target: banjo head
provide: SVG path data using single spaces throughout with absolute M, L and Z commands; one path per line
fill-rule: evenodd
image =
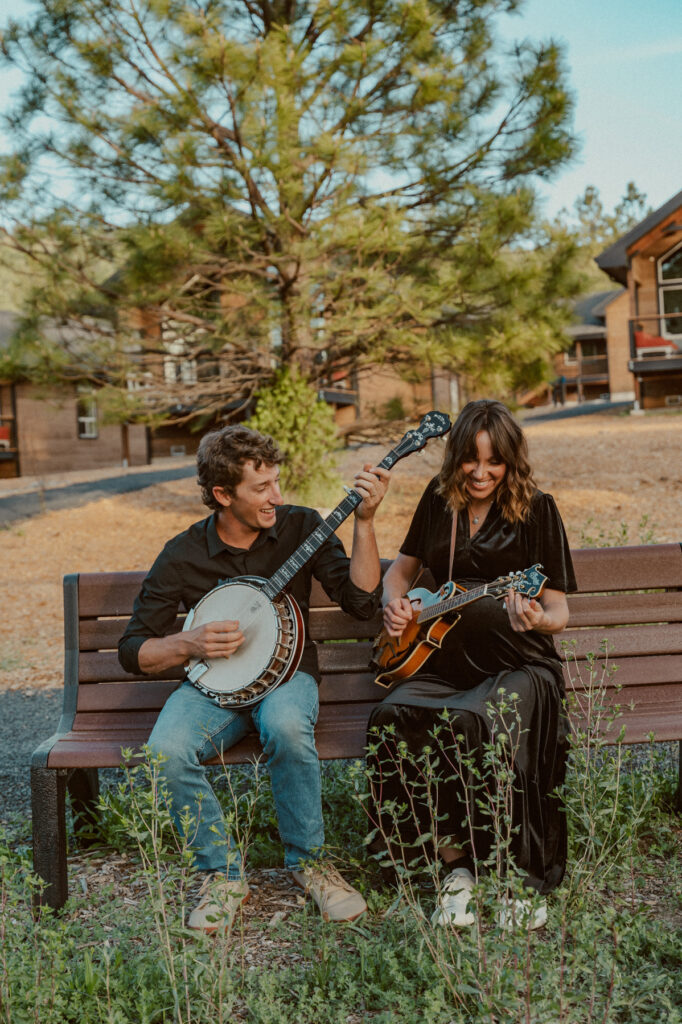
M 182 631 L 212 622 L 227 620 L 237 621 L 244 636 L 243 644 L 228 658 L 204 659 L 190 658 L 189 679 L 210 695 L 233 694 L 261 677 L 269 667 L 282 642 L 281 620 L 277 607 L 262 591 L 263 581 L 256 577 L 246 577 L 218 585 L 200 600 L 185 621 Z

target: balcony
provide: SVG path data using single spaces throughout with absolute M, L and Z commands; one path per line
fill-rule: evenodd
M 669 313 L 634 317 L 629 319 L 630 353 L 629 370 L 637 374 L 669 372 L 679 372 L 682 367 L 682 313 Z M 680 328 L 680 334 L 676 336 L 671 334 L 678 324 Z
M 682 345 L 682 313 L 667 313 L 643 316 L 631 317 L 629 321 L 630 345 L 630 354 L 632 359 L 645 358 L 652 352 L 656 355 L 667 355 L 674 356 L 680 354 L 680 345 Z M 680 333 L 676 337 L 672 333 L 671 328 L 679 324 Z
M 580 357 L 578 368 L 578 373 L 585 379 L 600 377 L 604 377 L 608 375 L 608 357 L 605 355 L 589 355 Z

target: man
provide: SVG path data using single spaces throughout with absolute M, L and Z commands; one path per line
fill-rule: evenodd
M 180 828 L 184 808 L 189 807 L 192 825 L 188 840 L 197 870 L 206 873 L 198 904 L 189 917 L 189 927 L 209 932 L 229 928 L 240 905 L 250 896 L 241 859 L 227 837 L 220 808 L 202 763 L 221 750 L 227 750 L 254 728 L 259 735 L 269 769 L 285 859 L 296 883 L 312 895 L 326 920 L 353 920 L 367 909 L 363 898 L 319 855 L 324 842 L 320 770 L 313 732 L 317 716 L 319 671 L 314 645 L 307 638 L 299 667 L 290 680 L 270 691 L 257 705 L 237 710 L 222 708 L 186 679 L 165 704 L 148 742 L 153 755 L 162 755 L 161 767 L 176 824 Z M 214 513 L 168 542 L 154 563 L 135 602 L 132 618 L 119 644 L 119 658 L 126 671 L 156 675 L 195 658 L 230 658 L 245 640 L 238 621 L 216 621 L 168 635 L 181 605 L 188 609 L 221 581 L 247 575 L 270 578 L 321 522 L 318 512 L 304 507 L 284 505 L 279 486 L 280 452 L 274 440 L 242 426 L 231 426 L 204 436 L 197 455 L 198 479 L 204 502 Z M 292 581 L 290 589 L 307 623 L 312 575 L 344 610 L 362 620 L 371 617 L 379 605 L 380 563 L 372 519 L 388 487 L 389 472 L 368 465 L 355 477 L 354 488 L 363 498 L 356 510 L 351 560 L 336 536 L 329 538 Z

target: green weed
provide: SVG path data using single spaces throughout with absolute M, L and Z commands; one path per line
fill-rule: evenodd
M 352 925 L 325 924 L 312 905 L 289 906 L 284 920 L 237 922 L 231 935 L 215 938 L 194 935 L 183 924 L 192 899 L 193 876 L 186 841 L 172 826 L 158 763 L 131 766 L 103 795 L 100 819 L 101 840 L 133 862 L 136 900 L 127 900 L 118 885 L 85 894 L 77 885 L 63 913 L 33 912 L 32 899 L 39 884 L 31 873 L 27 848 L 17 846 L 15 835 L 0 834 L 0 1024 L 242 1024 L 365 1024 L 597 1024 L 680 1024 L 682 1013 L 680 986 L 682 837 L 669 805 L 675 776 L 655 746 L 638 763 L 618 739 L 618 711 L 604 700 L 605 683 L 613 684 L 607 660 L 594 658 L 581 685 L 587 696 L 571 715 L 581 723 L 572 743 L 564 794 L 570 845 L 568 877 L 549 899 L 549 922 L 543 931 L 503 931 L 495 919 L 502 891 L 519 892 L 520 879 L 500 870 L 508 854 L 515 751 L 513 702 L 505 713 L 507 726 L 496 729 L 480 772 L 480 794 L 497 839 L 476 891 L 477 923 L 469 929 L 434 928 L 429 922 L 442 875 L 432 851 L 444 826 L 432 789 L 441 775 L 471 768 L 464 757 L 438 752 L 454 739 L 444 719 L 422 768 L 423 795 L 432 800 L 431 840 L 424 841 L 421 858 L 399 848 L 394 882 L 385 882 L 379 861 L 366 853 L 368 775 L 363 762 L 326 763 L 323 767 L 323 794 L 328 848 L 346 874 L 366 895 L 370 912 Z M 268 776 L 258 766 L 214 771 L 228 827 L 249 867 L 279 868 L 281 852 Z M 248 949 L 270 951 L 252 964 Z M 182 833 L 191 835 L 192 821 L 185 818 Z

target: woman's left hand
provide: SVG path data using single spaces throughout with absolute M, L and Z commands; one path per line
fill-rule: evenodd
M 511 589 L 505 597 L 505 607 L 507 611 L 511 628 L 516 632 L 523 632 L 534 630 L 545 633 L 557 633 L 564 629 L 568 620 L 568 606 L 566 600 L 566 596 L 563 592 L 545 589 L 539 600 L 529 599 Z
M 512 630 L 516 632 L 524 632 L 540 628 L 545 620 L 545 613 L 541 604 L 534 599 L 529 599 L 511 589 L 505 597 L 505 604 Z

